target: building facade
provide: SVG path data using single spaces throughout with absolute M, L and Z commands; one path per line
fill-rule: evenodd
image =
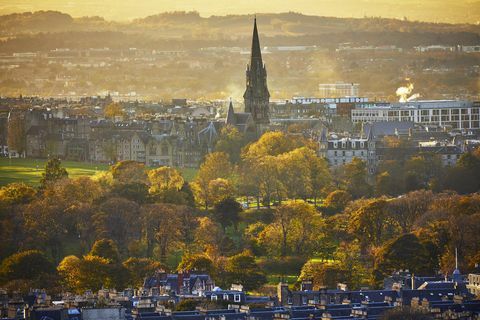
M 395 103 L 387 105 L 363 107 L 357 107 L 351 111 L 351 116 L 353 124 L 354 123 L 388 121 L 409 121 L 416 124 L 448 127 L 452 129 L 480 129 L 480 103 L 476 102 L 447 100 L 430 100 L 428 101 L 414 101 L 403 103 Z

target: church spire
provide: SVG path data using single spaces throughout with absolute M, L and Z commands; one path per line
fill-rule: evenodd
M 254 124 L 265 124 L 269 123 L 269 98 L 270 96 L 267 85 L 267 72 L 262 60 L 256 17 L 255 16 L 252 40 L 251 55 L 250 63 L 247 67 L 246 74 L 246 89 L 244 95 L 245 113 L 251 113 Z
M 260 45 L 257 26 L 256 17 L 254 19 L 254 26 L 252 40 L 251 54 L 251 58 L 250 67 L 251 67 L 259 62 L 261 67 L 263 65 L 262 60 Z

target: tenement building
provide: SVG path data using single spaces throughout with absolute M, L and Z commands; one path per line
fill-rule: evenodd
M 376 105 L 365 107 L 357 107 L 351 111 L 352 122 L 356 123 L 386 121 L 409 121 L 418 124 L 429 126 L 437 126 L 461 130 L 480 129 L 480 103 L 476 102 L 448 100 L 426 100 L 424 101 L 411 101 L 403 103 L 396 103 L 384 105 Z

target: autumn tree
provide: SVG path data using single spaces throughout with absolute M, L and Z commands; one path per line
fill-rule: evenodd
M 330 192 L 325 199 L 324 204 L 327 207 L 332 209 L 335 213 L 343 211 L 347 205 L 352 199 L 351 200 L 351 195 L 347 192 L 343 190 L 335 190 L 331 192 Z
M 112 263 L 117 263 L 119 260 L 119 254 L 118 249 L 115 243 L 110 239 L 101 239 L 96 241 L 93 245 L 89 255 L 93 255 L 96 256 L 101 257 L 108 260 Z
M 222 152 L 228 154 L 230 160 L 234 163 L 239 163 L 240 160 L 241 150 L 245 143 L 245 139 L 243 135 L 238 130 L 235 126 L 227 125 L 221 129 L 219 137 L 215 145 L 215 152 Z
M 43 252 L 36 250 L 25 251 L 19 252 L 10 256 L 3 260 L 0 266 L 0 281 L 4 283 L 15 280 L 34 280 L 46 274 L 54 273 L 54 264 L 47 258 Z
M 363 251 L 368 245 L 379 246 L 387 239 L 392 238 L 391 229 L 392 225 L 387 208 L 388 203 L 387 200 L 381 198 L 379 199 L 372 199 L 351 214 L 349 224 L 349 229 L 352 234 L 360 240 Z
M 207 209 L 212 205 L 211 192 L 212 188 L 211 181 L 221 178 L 222 179 L 229 179 L 232 174 L 232 166 L 226 153 L 220 152 L 214 152 L 206 156 L 205 161 L 201 165 L 197 174 L 192 184 L 192 187 L 194 191 L 197 202 L 200 203 Z
M 401 228 L 403 233 L 407 233 L 411 231 L 416 219 L 419 219 L 428 209 L 434 197 L 433 193 L 430 191 L 420 190 L 418 191 L 414 191 L 407 194 L 402 197 L 391 200 L 388 204 L 391 215 Z
M 165 266 L 161 263 L 150 258 L 139 258 L 131 257 L 123 262 L 123 267 L 128 270 L 129 276 L 128 284 L 134 287 L 139 287 L 142 285 L 145 278 L 154 275 L 155 271 L 160 270 L 166 270 Z
M 220 253 L 221 245 L 224 235 L 222 231 L 222 227 L 217 223 L 208 217 L 199 217 L 198 220 L 198 226 L 195 231 L 195 241 L 196 245 L 205 250 L 209 249 L 215 251 L 215 254 Z
M 126 160 L 124 161 L 120 161 L 114 165 L 111 166 L 109 171 L 111 172 L 114 182 L 123 183 L 142 183 L 147 184 L 147 174 L 145 166 L 143 163 L 130 160 Z
M 353 198 L 358 198 L 371 195 L 371 187 L 367 181 L 367 168 L 365 162 L 358 158 L 354 158 L 350 163 L 344 165 L 342 169 L 343 183 L 347 191 L 351 194 Z
M 12 183 L 7 185 L 0 188 L 0 202 L 7 204 L 25 204 L 29 202 L 34 198 L 36 194 L 36 190 L 32 187 L 24 183 Z
M 154 169 L 148 171 L 149 188 L 149 192 L 153 194 L 163 192 L 169 190 L 173 190 L 177 191 L 181 189 L 185 181 L 178 170 L 170 167 L 163 166 L 158 168 Z
M 177 268 L 178 271 L 191 271 L 200 273 L 204 273 L 208 274 L 212 276 L 215 272 L 215 268 L 212 260 L 207 256 L 203 254 L 187 254 L 189 253 L 183 255 L 180 263 Z
M 180 242 L 188 240 L 187 229 L 192 228 L 188 220 L 194 220 L 189 213 L 189 209 L 185 207 L 171 204 L 150 204 L 142 207 L 141 213 L 143 229 L 143 235 L 146 245 L 146 253 L 148 257 L 153 256 L 155 247 L 158 248 L 158 257 L 161 263 L 165 263 L 168 255 L 174 249 L 178 247 Z
M 427 249 L 414 234 L 406 234 L 390 241 L 384 245 L 378 253 L 375 259 L 375 268 L 374 272 L 377 281 L 381 281 L 387 276 L 391 275 L 394 271 L 402 269 L 407 269 L 416 274 L 425 275 L 432 274 L 435 272 L 436 266 Z
M 297 202 L 288 202 L 276 208 L 274 212 L 274 222 L 266 226 L 264 230 L 259 235 L 260 240 L 270 251 L 273 254 L 277 253 L 283 257 L 290 253 L 294 253 L 300 255 L 306 255 L 310 254 L 315 250 L 319 250 L 322 246 L 321 241 L 324 235 L 322 232 L 324 225 L 324 221 L 314 207 L 302 201 Z
M 322 287 L 336 287 L 338 283 L 344 283 L 348 276 L 347 271 L 342 269 L 337 263 L 318 262 L 310 260 L 306 262 L 302 268 L 299 276 L 298 281 L 307 280 L 312 281 L 314 288 L 318 289 Z
M 107 118 L 114 119 L 112 118 L 119 117 L 123 117 L 125 116 L 125 112 L 123 111 L 122 106 L 118 103 L 112 102 L 104 108 L 104 116 Z
M 225 276 L 226 278 L 224 282 L 230 284 L 234 283 L 243 285 L 244 289 L 248 291 L 252 290 L 257 289 L 261 286 L 267 282 L 266 276 L 259 268 L 255 261 L 255 257 L 248 251 L 245 251 L 241 253 L 228 258 L 226 262 L 225 269 Z
M 106 200 L 99 205 L 98 210 L 93 217 L 93 221 L 96 231 L 97 239 L 111 239 L 117 244 L 120 249 L 122 254 L 125 254 L 130 242 L 139 238 L 141 234 L 141 224 L 139 207 L 135 202 L 122 198 L 117 198 L 113 197 Z
M 149 191 L 148 189 L 150 195 L 155 201 L 164 203 L 185 204 L 189 204 L 189 195 L 185 187 L 188 186 L 179 171 L 173 168 L 164 166 L 159 168 L 153 169 L 148 171 Z

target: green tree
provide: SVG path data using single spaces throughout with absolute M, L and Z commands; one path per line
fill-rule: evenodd
M 43 188 L 45 188 L 48 184 L 57 182 L 58 181 L 62 179 L 68 178 L 68 173 L 66 169 L 62 167 L 61 166 L 61 160 L 57 158 L 53 158 L 48 160 L 45 167 L 45 171 L 42 175 L 42 178 L 40 182 Z
M 116 245 L 113 240 L 109 239 L 96 240 L 89 254 L 90 255 L 101 257 L 110 261 L 110 263 L 118 263 L 119 259 L 119 254 L 118 249 Z
M 226 283 L 231 283 L 242 284 L 246 291 L 257 289 L 261 286 L 267 282 L 266 276 L 259 268 L 255 261 L 255 257 L 248 251 L 244 251 L 244 252 L 228 258 L 225 265 L 226 279 L 227 279 Z
M 236 230 L 238 225 L 239 219 L 239 215 L 242 211 L 242 207 L 240 203 L 239 203 L 232 197 L 228 197 L 218 202 L 217 202 L 214 208 L 214 216 L 217 222 L 221 224 L 224 230 L 230 225 L 233 225 Z

